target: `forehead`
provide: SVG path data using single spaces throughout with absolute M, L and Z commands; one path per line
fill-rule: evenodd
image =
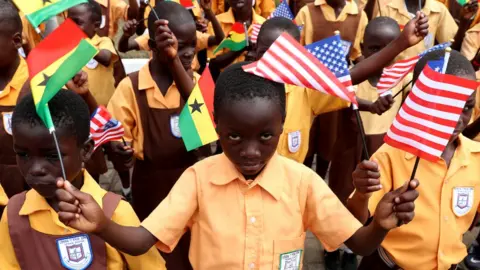
M 383 25 L 379 25 L 376 27 L 372 28 L 369 32 L 365 34 L 364 44 L 371 44 L 385 42 L 389 42 L 396 38 L 400 35 L 400 30 L 392 26 L 394 25 L 381 24 Z
M 254 97 L 252 98 L 248 98 L 229 100 L 224 103 L 218 117 L 220 123 L 225 121 L 228 124 L 240 124 L 245 127 L 257 125 L 259 123 L 269 123 L 276 120 L 277 118 L 281 119 L 282 113 L 281 106 L 277 100 L 274 100 L 267 97 Z
M 172 26 L 171 27 L 172 32 L 174 33 L 178 40 L 186 41 L 188 40 L 192 40 L 196 38 L 196 27 L 193 21 L 191 22 L 185 22 Z
M 89 10 L 86 4 L 81 4 L 76 6 L 75 6 L 69 9 L 68 12 L 68 16 L 72 17 L 73 16 L 80 16 L 89 14 Z

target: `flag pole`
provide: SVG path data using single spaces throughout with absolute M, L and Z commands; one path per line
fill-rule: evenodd
M 56 134 L 55 129 L 50 111 L 47 103 L 45 107 L 45 112 L 44 110 L 46 121 L 46 125 L 49 130 L 50 134 L 52 134 L 56 149 L 59 160 L 63 178 L 64 180 L 68 180 L 66 176 L 66 173 L 63 161 L 63 158 L 60 149 L 58 140 Z
M 118 174 L 120 178 L 122 184 L 122 188 L 127 189 L 130 187 L 130 170 L 125 170 L 127 171 L 118 171 Z M 123 136 L 122 137 L 122 141 L 124 146 L 128 146 L 126 141 L 125 140 Z M 127 188 L 124 187 L 127 186 Z M 124 195 L 126 195 L 125 193 Z
M 411 80 L 404 86 L 403 86 L 401 90 L 396 93 L 393 97 L 393 99 L 394 99 L 408 87 L 413 81 L 413 79 Z
M 148 0 L 144 0 L 144 3 L 150 7 L 151 11 L 155 16 L 157 20 L 161 20 L 160 19 L 158 15 L 154 9 L 151 5 L 149 1 Z

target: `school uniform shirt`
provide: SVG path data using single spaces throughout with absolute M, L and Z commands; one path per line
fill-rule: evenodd
M 436 0 L 426 0 L 422 12 L 429 18 L 429 34 L 418 44 L 406 50 L 397 57 L 398 60 L 412 57 L 417 55 L 430 48 L 435 44 L 435 40 L 440 43 L 447 42 L 455 37 L 458 30 L 458 27 L 456 23 L 446 7 L 441 3 Z M 402 29 L 415 15 L 408 12 L 404 0 L 393 0 L 386 5 L 382 5 L 381 10 L 382 16 L 390 17 L 397 21 Z
M 125 131 L 124 139 L 132 143 L 136 158 L 143 160 L 143 152 L 144 134 L 138 105 L 131 81 L 128 76 L 120 82 L 108 105 L 107 109 L 111 113 L 113 117 L 122 123 Z M 139 91 L 146 91 L 146 96 L 149 107 L 160 109 L 171 109 L 180 107 L 180 101 L 181 95 L 174 81 L 164 96 L 153 79 L 149 69 L 148 63 L 139 70 Z M 194 72 L 195 82 L 200 76 Z
M 410 90 L 410 86 L 407 86 L 408 89 L 404 89 L 402 94 L 400 94 L 395 98 L 391 108 L 383 113 L 382 115 L 373 114 L 367 111 L 360 111 L 360 113 L 366 135 L 377 135 L 386 133 L 389 129 L 395 118 L 402 104 L 402 100 Z M 372 102 L 375 102 L 379 97 L 376 87 L 372 86 L 368 80 L 367 80 L 357 86 L 356 97 Z M 392 95 L 396 94 L 411 80 L 412 76 L 407 76 L 408 79 L 403 80 L 393 88 L 391 89 Z
M 359 9 L 355 1 L 351 0 L 346 0 L 346 4 L 337 18 L 334 9 L 327 4 L 326 0 L 316 0 L 314 3 L 315 6 L 319 6 L 321 8 L 326 20 L 332 22 L 342 22 L 346 20 L 348 15 L 358 15 Z M 310 44 L 314 42 L 313 38 L 314 28 L 322 27 L 320 26 L 313 25 L 311 15 L 308 6 L 304 6 L 298 13 L 295 20 L 298 25 L 303 25 L 303 28 L 301 38 L 301 44 Z M 350 55 L 350 60 L 355 60 L 361 56 L 360 44 L 363 39 L 365 28 L 368 23 L 368 19 L 364 11 L 360 11 L 362 12 L 355 39 Z
M 0 91 L 0 106 L 14 106 L 17 104 L 17 100 L 20 92 L 23 86 L 28 79 L 29 76 L 27 63 L 23 58 L 19 56 L 20 62 L 18 67 L 10 82 L 6 85 L 4 89 Z
M 301 269 L 306 229 L 312 231 L 328 251 L 334 250 L 351 237 L 362 225 L 351 215 L 319 176 L 315 172 L 301 164 L 281 156 L 275 153 L 258 177 L 252 181 L 243 177 L 228 158 L 223 153 L 200 161 L 185 171 L 169 194 L 141 225 L 154 235 L 159 241 L 156 246 L 162 251 L 167 252 L 173 250 L 186 229 L 191 229 L 190 261 L 194 269 L 283 269 L 285 261 L 289 261 L 293 269 Z
M 231 29 L 231 28 L 235 22 L 234 14 L 231 8 L 226 12 L 218 15 L 216 17 L 222 28 L 226 36 L 227 36 Z M 250 36 L 253 30 L 253 24 L 262 24 L 265 22 L 265 18 L 253 12 L 253 16 L 252 23 L 248 29 L 248 36 Z M 216 46 L 209 48 L 207 55 L 210 59 L 223 54 L 229 51 L 229 49 L 223 49 L 218 52 L 214 56 L 213 52 Z M 245 52 L 235 59 L 231 64 L 244 61 L 247 52 Z M 211 23 L 209 23 L 208 30 L 209 35 L 214 35 L 213 27 Z
M 128 12 L 129 6 L 124 0 L 97 0 L 95 1 L 104 7 L 108 7 L 108 2 L 110 1 L 109 18 L 109 30 L 108 37 L 114 38 L 118 31 L 118 24 L 119 20 L 128 20 Z M 106 18 L 102 15 L 101 29 L 106 22 Z
M 275 1 L 273 0 L 254 0 L 253 3 L 255 13 L 265 18 L 268 18 L 275 9 L 276 8 Z M 225 0 L 212 0 L 212 11 L 217 15 L 225 12 Z
M 99 105 L 107 105 L 112 95 L 115 90 L 114 67 L 115 62 L 120 61 L 115 49 L 113 43 L 111 39 L 107 37 L 102 37 L 95 35 L 91 40 L 92 45 L 93 45 L 99 50 L 109 50 L 112 54 L 111 62 L 108 67 L 103 65 L 92 59 L 83 69 L 88 75 L 89 89 Z
M 43 197 L 33 189 L 27 192 L 25 201 L 18 215 L 28 216 L 32 229 L 45 234 L 65 236 L 79 232 L 64 225 L 58 218 L 58 213 L 49 205 L 44 197 Z M 143 255 L 139 256 L 132 256 L 120 252 L 106 243 L 107 267 L 109 270 L 122 269 L 126 266 L 122 258 L 124 258 L 129 269 L 166 269 L 164 261 L 157 251 L 153 248 Z M 2 239 L 2 245 L 0 245 L 0 265 L 8 269 L 20 269 L 16 257 L 11 241 L 8 226 L 7 209 L 5 209 L 0 224 L 0 239 Z M 120 201 L 112 217 L 112 221 L 124 226 L 131 226 L 135 227 L 141 225 L 139 220 L 128 202 Z M 85 170 L 84 175 L 84 184 L 80 191 L 90 194 L 101 207 L 103 197 L 107 192 L 101 188 L 89 174 Z
M 478 209 L 480 198 L 480 165 L 480 145 L 460 135 L 458 145 L 448 169 L 444 159 L 434 162 L 421 159 L 415 177 L 421 182 L 417 189 L 420 195 L 415 202 L 415 218 L 409 224 L 390 231 L 381 245 L 400 268 L 407 270 L 424 269 L 449 269 L 451 265 L 461 262 L 467 254 L 466 247 L 462 242 L 462 236 L 469 228 Z M 376 207 L 384 194 L 401 186 L 410 179 L 416 156 L 385 144 L 371 157 L 378 162 L 381 178 L 382 190 L 373 193 L 369 201 L 369 207 L 370 213 L 374 213 Z
M 0 184 L 0 206 L 6 206 L 8 202 L 8 198 L 2 186 Z
M 350 103 L 339 98 L 330 95 L 324 94 L 318 91 L 293 85 L 285 85 L 286 91 L 286 117 L 283 132 L 280 137 L 277 148 L 278 154 L 302 163 L 304 160 L 308 151 L 310 131 L 315 116 L 329 112 L 342 109 L 348 107 Z

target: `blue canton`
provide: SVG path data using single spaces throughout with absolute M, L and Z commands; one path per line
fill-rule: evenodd
M 314 56 L 322 62 L 337 78 L 349 75 L 348 62 L 347 64 L 346 57 L 345 44 L 337 34 L 333 36 L 314 43 L 305 46 L 306 49 Z

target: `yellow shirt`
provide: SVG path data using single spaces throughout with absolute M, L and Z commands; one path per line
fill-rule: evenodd
M 197 0 L 193 1 L 193 6 L 192 11 L 195 17 L 201 17 L 202 15 L 202 10 L 199 5 L 199 1 L 195 1 Z M 145 18 L 147 19 L 148 18 L 151 11 L 150 7 L 148 5 L 145 10 L 144 17 Z M 155 7 L 156 0 L 150 0 L 149 2 L 152 7 Z M 212 1 L 212 12 L 214 9 L 214 5 Z M 148 26 L 148 20 L 146 20 L 145 23 L 146 26 Z M 173 0 L 175 2 L 179 2 L 174 0 Z
M 382 134 L 386 133 L 389 129 L 399 110 L 402 104 L 402 98 L 410 91 L 411 87 L 407 85 L 407 88 L 403 90 L 403 94 L 399 94 L 394 100 L 392 107 L 381 115 L 373 114 L 369 112 L 365 111 L 360 111 L 361 118 L 363 123 L 364 130 L 367 135 L 375 135 Z M 368 80 L 357 86 L 356 97 L 369 101 L 374 102 L 379 98 L 376 87 L 373 87 Z M 407 76 L 408 79 L 405 79 L 394 87 L 391 91 L 393 96 L 396 94 L 411 80 L 412 76 Z
M 435 44 L 435 40 L 440 43 L 447 42 L 454 37 L 457 32 L 458 28 L 456 23 L 446 7 L 441 3 L 435 0 L 426 0 L 422 12 L 428 17 L 429 33 L 423 41 L 403 52 L 397 59 L 406 59 L 417 55 L 429 48 L 430 48 Z M 382 16 L 390 17 L 397 21 L 401 28 L 404 26 L 413 18 L 414 14 L 409 14 L 405 4 L 404 0 L 393 0 L 386 5 L 382 5 L 381 10 Z
M 97 62 L 96 60 L 92 59 L 83 69 L 88 75 L 89 87 L 90 91 L 96 100 L 99 105 L 107 105 L 112 95 L 115 90 L 114 67 L 115 62 L 119 61 L 119 58 L 117 54 L 113 44 L 110 38 L 106 37 L 101 37 L 96 35 L 91 39 L 91 43 L 99 50 L 109 50 L 112 54 L 111 64 L 107 67 Z
M 234 14 L 231 8 L 226 12 L 218 15 L 216 17 L 222 28 L 226 37 L 231 29 L 231 28 L 235 22 Z M 253 16 L 252 25 L 248 29 L 248 33 L 249 37 L 253 29 L 253 24 L 262 24 L 265 22 L 265 18 L 253 12 Z M 212 51 L 217 47 L 211 47 L 208 51 L 208 58 L 213 58 L 229 51 L 229 49 L 223 49 L 219 51 L 215 56 Z M 232 64 L 244 61 L 246 53 L 245 51 L 242 55 L 232 62 Z M 214 35 L 213 27 L 211 23 L 209 23 L 208 32 L 210 35 Z
M 21 19 L 23 28 L 22 35 L 22 43 L 24 44 L 28 44 L 29 48 L 32 49 L 36 47 L 41 41 L 42 39 L 40 35 L 35 31 L 35 29 L 25 16 L 21 12 Z M 45 25 L 43 22 L 39 27 L 40 31 L 44 31 Z
M 258 177 L 252 182 L 244 178 L 225 155 L 221 154 L 203 160 L 186 170 L 177 182 L 169 194 L 141 225 L 149 231 L 160 241 L 156 245 L 161 251 L 169 252 L 174 248 L 187 228 L 191 230 L 190 261 L 194 269 L 202 270 L 239 269 L 279 269 L 281 254 L 298 251 L 302 254 L 297 257 L 301 265 L 306 231 L 311 230 L 322 243 L 326 250 L 334 250 L 353 235 L 361 226 L 342 204 L 325 183 L 315 172 L 301 164 L 276 154 L 271 159 Z
M 97 2 L 104 7 L 108 7 L 108 1 L 110 1 L 109 18 L 109 30 L 108 37 L 110 38 L 114 38 L 118 31 L 118 22 L 123 19 L 124 20 L 128 20 L 128 11 L 129 7 L 127 3 L 125 1 L 121 0 L 96 0 L 96 2 Z M 106 23 L 104 16 L 102 16 L 102 27 L 104 23 Z
M 254 7 L 255 13 L 267 19 L 270 15 L 275 9 L 276 8 L 274 0 L 254 0 Z M 212 11 L 217 15 L 225 12 L 225 0 L 212 0 Z
M 108 105 L 108 111 L 113 115 L 111 116 L 122 123 L 125 131 L 124 139 L 130 142 L 135 152 L 136 157 L 143 160 L 143 152 L 144 134 L 138 105 L 130 78 L 126 77 L 119 84 Z M 181 95 L 174 82 L 169 88 L 164 96 L 153 79 L 149 69 L 148 63 L 139 70 L 139 91 L 146 91 L 147 100 L 149 107 L 160 109 L 171 109 L 179 107 Z M 200 76 L 194 72 L 195 80 Z
M 302 163 L 304 160 L 308 151 L 310 130 L 315 116 L 325 113 L 348 107 L 350 105 L 348 102 L 330 95 L 324 94 L 318 91 L 293 85 L 285 85 L 286 91 L 286 117 L 283 132 L 279 139 L 279 143 L 277 147 L 277 151 L 281 155 Z
M 22 87 L 28 79 L 29 75 L 27 63 L 23 58 L 19 56 L 20 60 L 19 66 L 18 66 L 16 71 L 10 82 L 6 85 L 4 89 L 0 91 L 0 106 L 13 106 L 17 104 L 17 100 Z
M 2 186 L 0 184 L 0 206 L 6 206 L 8 202 L 8 198 Z
M 444 160 L 432 162 L 421 159 L 415 178 L 421 182 L 418 190 L 420 195 L 415 202 L 415 218 L 407 225 L 390 231 L 381 245 L 402 269 L 408 270 L 425 269 L 449 269 L 451 265 L 461 262 L 467 254 L 465 246 L 462 242 L 462 236 L 469 228 L 473 220 L 480 202 L 480 180 L 478 176 L 480 172 L 480 144 L 459 135 L 459 145 L 448 169 Z M 403 185 L 410 178 L 416 157 L 413 155 L 385 144 L 371 157 L 378 161 L 383 189 L 373 194 L 369 202 L 369 210 L 373 214 L 376 207 L 384 194 Z M 457 197 L 460 187 L 471 189 L 471 193 L 464 193 L 467 197 Z M 458 209 L 457 205 L 461 203 L 466 198 L 468 202 L 466 208 Z M 460 210 L 468 210 L 463 216 L 456 215 L 454 208 Z
M 344 22 L 348 15 L 354 15 L 358 14 L 358 7 L 355 1 L 349 0 L 346 1 L 346 4 L 341 12 L 338 17 L 336 17 L 334 9 L 326 3 L 326 0 L 317 0 L 314 2 L 315 6 L 320 6 L 324 15 L 326 20 L 332 22 Z M 298 25 L 303 25 L 303 28 L 301 38 L 301 44 L 310 44 L 314 42 L 313 37 L 314 29 L 322 26 L 313 26 L 311 15 L 308 6 L 304 6 L 298 13 L 295 19 Z M 361 56 L 360 44 L 363 39 L 365 28 L 368 23 L 368 19 L 365 13 L 366 12 L 362 12 L 355 39 L 351 52 L 350 57 L 351 60 L 354 60 Z
M 51 207 L 43 197 L 34 190 L 29 190 L 26 195 L 26 199 L 19 213 L 21 216 L 28 216 L 32 229 L 45 234 L 56 235 L 60 236 L 73 234 L 79 232 L 66 226 L 59 220 L 57 212 Z M 166 269 L 164 261 L 157 251 L 153 248 L 143 255 L 139 256 L 132 256 L 120 252 L 106 243 L 107 267 L 110 270 L 116 269 L 120 270 L 128 266 L 129 269 Z M 7 209 L 5 209 L 0 224 L 0 237 L 2 240 L 2 245 L 0 245 L 0 265 L 6 269 L 20 269 L 15 254 L 10 238 L 8 223 Z M 139 226 L 140 222 L 129 203 L 121 200 L 112 217 L 112 221 L 124 226 Z M 107 192 L 101 188 L 89 174 L 85 170 L 84 177 L 84 184 L 80 191 L 90 194 L 101 207 L 103 197 Z M 122 257 L 126 260 L 126 265 L 122 258 Z

